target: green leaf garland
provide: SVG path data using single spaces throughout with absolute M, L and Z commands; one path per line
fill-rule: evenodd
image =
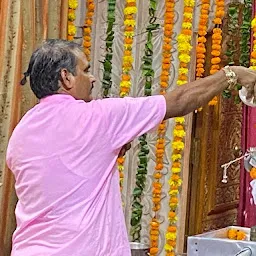
M 130 224 L 131 222 L 131 231 L 132 241 L 140 241 L 141 222 L 143 205 L 141 203 L 142 199 L 142 195 L 145 187 L 146 181 L 148 163 L 148 159 L 149 149 L 147 143 L 147 133 L 139 137 L 140 147 L 140 151 L 138 155 L 138 165 L 136 177 L 136 185 L 133 191 L 132 214 Z M 156 19 L 155 15 L 157 6 L 157 0 L 150 0 L 149 13 L 149 23 L 146 29 L 147 33 L 147 40 L 145 46 L 144 57 L 143 55 L 142 75 L 144 76 L 145 80 L 144 92 L 145 96 L 151 96 L 152 92 L 152 85 L 155 73 L 152 67 L 153 59 L 153 31 L 158 30 L 160 25 L 155 23 Z
M 106 44 L 106 51 L 105 60 L 101 63 L 103 63 L 103 81 L 102 79 L 103 96 L 104 98 L 108 97 L 109 91 L 112 85 L 112 68 L 113 48 L 114 32 L 115 14 L 116 0 L 108 0 L 107 19 L 107 25 L 106 40 L 105 38 Z

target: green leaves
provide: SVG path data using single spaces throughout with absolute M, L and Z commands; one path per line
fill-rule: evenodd
M 113 48 L 114 33 L 114 29 L 113 31 L 115 19 L 115 14 L 116 0 L 108 0 L 107 21 L 107 29 L 105 43 L 106 41 L 106 53 L 104 61 L 100 62 L 103 64 L 103 79 L 102 83 L 103 93 L 103 97 L 107 97 L 109 93 L 109 91 L 112 85 L 112 77 L 111 79 L 112 73 L 112 65 L 113 51 L 112 46 Z

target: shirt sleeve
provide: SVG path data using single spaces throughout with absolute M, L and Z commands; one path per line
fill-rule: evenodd
M 127 143 L 131 141 L 136 137 L 148 132 L 153 129 L 160 124 L 163 120 L 165 116 L 166 112 L 166 102 L 164 96 L 160 95 L 154 96 L 135 98 L 128 97 L 124 98 L 104 99 L 99 101 L 94 101 L 98 103 L 97 109 L 101 111 L 101 116 L 103 116 L 103 120 L 101 129 L 106 129 L 106 135 L 108 138 L 113 150 L 117 150 Z

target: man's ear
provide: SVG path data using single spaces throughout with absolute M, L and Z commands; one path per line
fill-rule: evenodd
M 66 89 L 68 90 L 72 88 L 73 86 L 72 82 L 71 84 L 72 76 L 73 76 L 67 69 L 63 68 L 64 69 L 61 69 L 60 73 L 62 86 Z

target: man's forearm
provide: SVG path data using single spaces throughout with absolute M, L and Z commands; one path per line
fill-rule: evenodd
M 228 87 L 227 79 L 224 71 L 220 71 L 212 75 L 192 82 L 184 85 L 170 92 L 165 95 L 167 107 L 165 119 L 166 119 L 178 116 L 183 116 L 189 113 L 206 104 L 216 95 L 220 93 Z

